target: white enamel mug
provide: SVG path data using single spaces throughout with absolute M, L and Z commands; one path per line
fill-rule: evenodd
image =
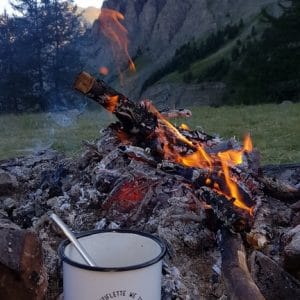
M 127 230 L 109 230 L 103 231 L 99 230 L 76 235 L 79 241 L 96 263 L 97 267 L 88 266 L 74 246 L 67 240 L 62 243 L 59 248 L 59 253 L 63 263 L 63 280 L 64 300 L 109 300 L 113 299 L 118 300 L 161 300 L 161 283 L 162 259 L 166 252 L 165 244 L 158 238 L 149 234 L 145 233 Z

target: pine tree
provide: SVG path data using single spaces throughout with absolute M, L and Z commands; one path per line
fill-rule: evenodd
M 249 103 L 264 101 L 274 101 L 279 102 L 287 99 L 292 100 L 299 100 L 300 96 L 300 0 L 294 0 L 292 1 L 285 1 L 281 3 L 282 10 L 282 15 L 277 18 L 269 14 L 265 11 L 262 12 L 264 22 L 268 22 L 269 26 L 262 35 L 259 41 L 253 40 L 247 47 L 244 59 L 237 69 L 232 75 L 231 80 L 231 84 L 241 92 L 237 95 L 241 99 L 249 99 L 245 101 Z
M 1 94 L 0 96 L 3 110 L 20 110 L 38 105 L 39 109 L 47 109 L 48 105 L 51 101 L 48 95 L 54 95 L 58 99 L 57 95 L 68 87 L 71 91 L 71 82 L 81 66 L 80 63 L 80 55 L 77 45 L 83 30 L 78 20 L 75 7 L 72 0 L 67 1 L 59 0 L 12 0 L 12 6 L 19 13 L 13 17 L 8 17 L 6 13 L 0 17 L 0 70 L 2 71 L 0 79 Z

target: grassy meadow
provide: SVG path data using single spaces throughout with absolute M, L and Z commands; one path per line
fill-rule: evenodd
M 227 106 L 216 108 L 199 106 L 191 108 L 194 116 L 188 120 L 182 119 L 172 120 L 177 126 L 184 122 L 192 128 L 199 128 L 210 134 L 217 134 L 225 138 L 234 136 L 241 141 L 245 133 L 250 132 L 255 146 L 261 153 L 262 164 L 274 164 L 300 162 L 300 103 L 294 104 L 268 104 L 252 106 Z M 110 114 L 97 109 L 93 111 L 87 110 L 81 114 L 69 112 L 54 114 L 45 113 L 16 115 L 0 115 L 0 160 L 28 154 L 47 148 L 52 148 L 70 155 L 77 155 L 81 152 L 82 140 L 93 140 L 100 136 L 98 132 L 116 119 Z

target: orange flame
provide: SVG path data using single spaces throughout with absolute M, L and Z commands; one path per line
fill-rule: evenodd
M 245 136 L 243 149 L 239 150 L 229 150 L 224 152 L 220 152 L 219 151 L 218 156 L 220 159 L 221 163 L 224 174 L 225 180 L 230 192 L 230 195 L 226 195 L 228 196 L 235 199 L 234 202 L 235 205 L 243 209 L 248 210 L 249 213 L 251 213 L 251 208 L 250 208 L 243 202 L 238 190 L 238 187 L 235 181 L 231 178 L 229 168 L 230 166 L 234 166 L 242 163 L 243 161 L 243 156 L 245 152 L 249 152 L 253 151 L 253 147 L 251 139 L 249 134 Z
M 106 109 L 111 112 L 114 112 L 116 109 L 116 107 L 118 103 L 119 96 L 117 95 L 113 96 L 107 96 L 106 101 Z
M 121 67 L 125 59 L 128 63 L 130 71 L 135 71 L 135 66 L 128 52 L 128 32 L 124 26 L 122 25 L 120 21 L 125 20 L 124 15 L 117 11 L 111 9 L 103 8 L 102 7 L 99 17 L 100 28 L 102 32 L 111 42 L 112 49 L 114 57 L 118 66 L 117 66 L 121 80 L 122 82 L 123 75 L 122 77 Z
M 148 109 L 157 116 L 158 120 L 157 135 L 163 149 L 164 159 L 172 160 L 189 167 L 205 168 L 211 171 L 221 164 L 223 172 L 220 169 L 217 173 L 219 177 L 224 177 L 229 193 L 226 194 L 220 187 L 218 183 L 214 182 L 209 178 L 206 179 L 205 184 L 209 186 L 213 183 L 213 188 L 218 192 L 226 196 L 227 198 L 234 199 L 234 205 L 246 210 L 252 215 L 252 207 L 250 207 L 243 201 L 243 197 L 239 193 L 238 185 L 232 178 L 230 172 L 230 167 L 242 164 L 244 153 L 253 151 L 253 147 L 250 135 L 246 135 L 244 141 L 244 146 L 239 150 L 229 150 L 222 152 L 220 152 L 216 155 L 208 154 L 205 150 L 204 146 L 199 143 L 194 143 L 181 134 L 170 122 L 163 118 L 153 105 L 149 102 L 146 103 Z M 191 153 L 183 154 L 169 145 L 179 144 L 174 141 L 176 140 L 194 151 Z
M 202 145 L 193 143 L 180 133 L 178 129 L 172 125 L 169 121 L 165 119 L 148 100 L 145 104 L 150 112 L 157 116 L 158 120 L 158 126 L 156 132 L 161 144 L 163 145 L 164 155 L 166 159 L 172 160 L 184 165 L 192 167 L 207 168 L 212 169 L 212 161 L 211 159 L 204 149 Z M 170 147 L 169 144 L 177 144 L 175 143 L 169 143 L 169 139 L 177 140 L 191 148 L 195 151 L 191 154 L 184 155 L 180 155 L 177 150 Z
M 182 130 L 190 130 L 189 126 L 183 123 L 182 123 L 179 128 Z

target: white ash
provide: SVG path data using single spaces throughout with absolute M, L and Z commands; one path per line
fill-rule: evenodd
M 219 258 L 220 254 L 217 245 L 214 225 L 207 225 L 214 220 L 206 216 L 204 206 L 195 195 L 191 187 L 178 176 L 165 173 L 157 168 L 151 167 L 145 162 L 130 159 L 118 149 L 119 141 L 105 131 L 102 138 L 94 144 L 90 143 L 87 149 L 79 160 L 65 158 L 53 151 L 46 151 L 37 155 L 7 161 L 0 164 L 0 168 L 16 177 L 19 190 L 10 192 L 5 203 L 1 205 L 0 213 L 8 217 L 23 228 L 31 228 L 37 232 L 42 242 L 49 279 L 48 299 L 55 299 L 62 291 L 61 267 L 57 252 L 58 245 L 64 238 L 60 231 L 50 222 L 47 216 L 51 211 L 56 213 L 76 232 L 97 229 L 113 229 L 124 228 L 144 231 L 157 235 L 167 243 L 168 254 L 165 258 L 162 286 L 163 300 L 218 299 L 224 296 L 224 286 L 220 274 Z M 288 222 L 294 215 L 279 218 L 281 230 L 272 227 L 277 217 L 273 212 L 285 211 L 288 206 L 284 203 L 274 202 L 278 208 L 271 207 L 266 218 L 266 228 L 275 239 L 264 251 L 269 254 L 273 251 L 276 258 L 281 254 L 278 249 L 281 233 L 288 232 Z M 138 191 L 131 202 L 127 203 L 118 193 L 118 189 L 124 188 L 138 180 Z M 141 195 L 143 196 L 141 201 L 133 202 Z M 257 188 L 253 181 L 253 190 Z M 125 207 L 121 207 L 124 201 Z

